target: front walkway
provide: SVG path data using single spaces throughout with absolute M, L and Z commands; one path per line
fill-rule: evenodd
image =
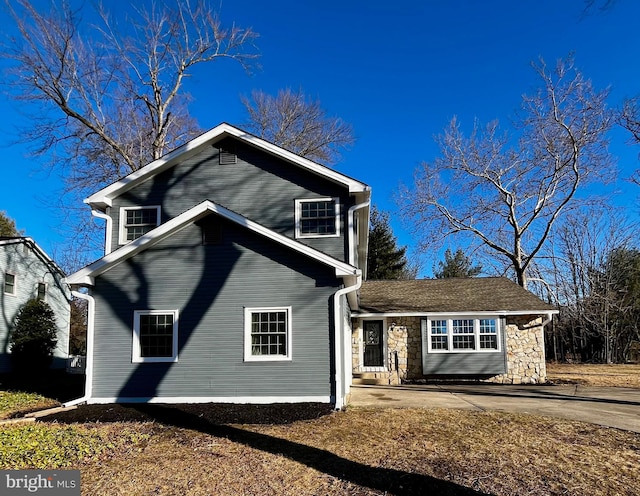
M 494 410 L 550 416 L 593 423 L 640 433 L 640 389 L 601 387 L 588 387 L 576 385 L 523 385 L 519 386 L 486 384 L 430 384 L 425 385 L 376 386 L 362 385 L 352 385 L 350 405 L 355 407 L 398 408 L 451 408 L 481 411 Z

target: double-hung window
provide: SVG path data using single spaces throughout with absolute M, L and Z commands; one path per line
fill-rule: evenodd
M 296 238 L 325 237 L 335 237 L 339 236 L 339 198 L 318 198 L 316 199 L 300 199 L 296 200 Z
M 122 207 L 120 210 L 120 220 L 119 243 L 125 244 L 137 239 L 150 231 L 160 224 L 160 206 L 147 206 L 143 207 Z
M 480 352 L 500 351 L 499 322 L 497 317 L 442 317 L 431 318 L 422 320 L 422 328 L 425 345 L 430 353 Z
M 133 346 L 132 357 L 132 362 L 176 362 L 178 358 L 178 310 L 140 310 L 134 312 Z
M 245 345 L 244 353 L 245 361 L 267 361 L 290 360 L 292 356 L 291 351 L 292 346 L 291 339 L 291 307 L 268 307 L 264 308 L 245 308 Z
M 4 274 L 3 292 L 8 295 L 16 295 L 16 275 L 8 272 Z
M 475 350 L 475 344 L 474 319 L 452 319 L 452 342 L 454 350 Z
M 36 295 L 37 299 L 42 301 L 46 301 L 47 289 L 47 285 L 48 284 L 41 282 L 37 284 L 37 290 Z

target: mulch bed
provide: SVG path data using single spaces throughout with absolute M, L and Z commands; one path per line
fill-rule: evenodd
M 331 404 L 317 403 L 277 404 L 261 405 L 204 403 L 202 404 L 119 404 L 97 405 L 81 405 L 74 409 L 43 417 L 39 421 L 66 423 L 121 422 L 159 422 L 165 424 L 189 428 L 197 424 L 219 425 L 228 424 L 286 424 L 297 421 L 315 419 L 334 412 Z

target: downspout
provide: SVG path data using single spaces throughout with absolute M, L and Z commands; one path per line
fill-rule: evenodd
M 93 362 L 94 332 L 95 304 L 94 298 L 90 295 L 78 292 L 79 291 L 72 291 L 72 295 L 83 300 L 87 301 L 88 306 L 87 311 L 87 334 L 86 353 L 85 376 L 85 391 L 84 396 L 70 401 L 63 404 L 63 407 L 68 407 L 88 402 L 86 401 L 91 398 L 92 390 Z
M 335 340 L 335 387 L 336 385 L 335 408 L 338 410 L 344 407 L 344 401 L 346 386 L 343 379 L 344 372 L 343 368 L 344 336 L 341 335 L 342 326 L 341 324 L 342 314 L 340 301 L 342 296 L 358 290 L 362 284 L 362 271 L 357 269 L 356 276 L 356 282 L 353 286 L 348 286 L 337 291 L 334 295 L 334 318 Z M 349 208 L 347 216 L 348 228 L 348 241 L 349 245 L 348 256 L 348 261 L 350 265 L 355 266 L 355 256 L 356 252 L 355 241 L 354 216 L 356 210 L 370 206 L 370 201 L 366 201 L 355 205 Z
M 92 208 L 91 213 L 93 216 L 102 219 L 106 220 L 105 239 L 105 255 L 111 253 L 112 233 L 112 218 L 108 215 L 104 213 Z
M 359 269 L 356 273 L 356 284 L 343 288 L 337 291 L 334 295 L 334 318 L 335 340 L 335 386 L 336 390 L 335 395 L 335 409 L 338 410 L 344 408 L 344 395 L 345 387 L 343 379 L 343 338 L 340 331 L 342 329 L 341 322 L 342 316 L 340 300 L 342 296 L 357 290 L 361 287 L 362 281 L 362 274 Z

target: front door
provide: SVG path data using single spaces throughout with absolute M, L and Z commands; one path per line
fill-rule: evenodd
M 363 362 L 364 367 L 380 367 L 384 366 L 383 357 L 383 346 L 384 342 L 383 335 L 383 320 L 376 320 L 374 321 L 364 321 L 364 358 Z

